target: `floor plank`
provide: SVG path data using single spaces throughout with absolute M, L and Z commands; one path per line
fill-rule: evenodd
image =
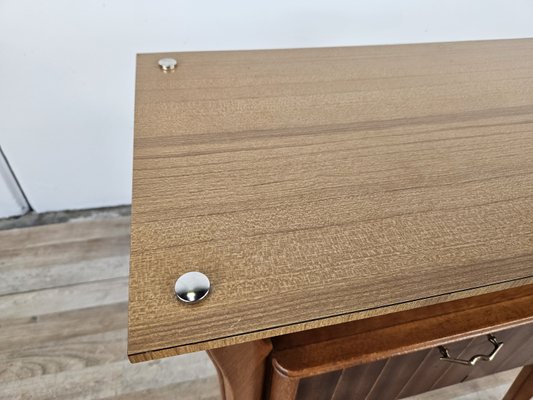
M 454 385 L 411 397 L 404 400 L 501 400 L 520 370 L 520 368 L 518 368 L 466 382 L 460 384 Z
M 69 285 L 119 277 L 127 277 L 129 259 L 128 255 L 129 247 L 129 236 L 125 235 L 109 238 L 95 239 L 42 246 L 30 247 L 26 249 L 18 249 L 4 250 L 0 255 L 0 272 L 3 278 L 0 282 L 0 295 L 10 294 Z M 86 255 L 91 255 L 89 259 Z
M 38 316 L 51 313 L 82 309 L 102 305 L 117 303 L 127 301 L 128 278 L 124 277 L 116 278 L 73 285 L 63 286 L 35 291 L 19 293 L 1 296 L 0 301 L 0 314 L 2 318 L 25 317 Z
M 3 383 L 0 392 L 0 399 L 46 399 L 69 400 L 74 399 L 85 400 L 111 398 L 142 391 L 164 387 L 172 383 L 188 382 L 211 377 L 216 380 L 215 376 L 211 374 L 210 361 L 204 353 L 193 353 L 183 359 L 171 358 L 146 364 L 132 365 L 126 360 L 74 370 L 60 372 L 55 374 L 40 375 L 25 379 Z M 175 395 L 168 399 L 176 399 L 180 397 Z
M 150 389 L 107 398 L 104 400 L 144 400 L 148 399 L 153 400 L 166 400 L 170 399 L 189 400 L 220 400 L 218 381 L 212 377 L 202 379 L 198 379 L 191 381 L 181 382 L 154 389 Z
M 125 329 L 100 333 L 59 341 L 54 341 L 23 348 L 16 348 L 0 353 L 0 383 L 13 381 L 52 374 L 58 374 L 65 371 L 78 370 L 92 366 L 106 364 L 123 360 L 123 355 L 126 349 L 124 343 L 127 333 Z
M 95 334 L 127 328 L 127 302 L 113 304 L 78 310 L 74 310 L 43 315 L 41 316 L 17 318 L 5 318 L 0 315 L 0 353 L 12 349 L 24 349 L 50 342 L 60 342 Z
M 114 218 L 87 220 L 73 220 L 66 223 L 45 225 L 27 228 L 19 228 L 0 231 L 0 251 L 11 249 L 23 248 L 76 241 L 81 241 L 129 234 L 130 221 L 130 217 L 118 217 Z

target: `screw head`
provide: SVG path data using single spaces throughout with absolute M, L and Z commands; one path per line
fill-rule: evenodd
M 177 62 L 175 59 L 171 58 L 161 58 L 158 63 L 160 67 L 163 71 L 170 71 L 174 70 L 177 64 Z
M 210 282 L 206 275 L 200 272 L 192 271 L 193 272 L 188 272 L 182 275 L 176 280 L 175 287 L 175 294 L 178 299 L 186 303 L 196 303 L 204 299 L 208 294 L 210 290 Z

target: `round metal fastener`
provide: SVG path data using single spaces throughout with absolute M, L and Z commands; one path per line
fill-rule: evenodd
M 171 58 L 162 58 L 164 59 L 160 59 L 158 63 L 160 67 L 163 71 L 169 71 L 174 70 L 177 64 L 177 62 L 175 59 Z
M 176 297 L 180 300 L 186 303 L 195 303 L 204 299 L 208 294 L 210 290 L 210 282 L 206 275 L 200 272 L 192 271 L 193 272 L 188 272 L 182 275 L 176 280 L 175 289 Z

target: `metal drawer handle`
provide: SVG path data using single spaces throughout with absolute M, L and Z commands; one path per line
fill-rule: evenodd
M 438 348 L 442 356 L 440 360 L 456 363 L 464 365 L 474 366 L 479 360 L 490 361 L 494 359 L 496 355 L 503 346 L 504 342 L 499 342 L 493 334 L 487 335 L 489 342 L 493 344 L 494 348 L 490 354 L 486 355 L 481 354 L 475 355 L 468 360 L 456 358 L 451 357 L 448 349 L 443 346 L 439 346 Z

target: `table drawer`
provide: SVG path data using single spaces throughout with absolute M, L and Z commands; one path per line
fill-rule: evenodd
M 495 356 L 491 361 L 479 360 L 473 365 L 462 365 L 458 363 L 443 360 L 439 347 L 418 351 L 373 362 L 301 379 L 298 386 L 296 398 L 300 400 L 319 399 L 346 400 L 369 399 L 399 399 L 468 380 L 533 363 L 533 323 L 518 327 L 495 332 L 494 337 L 503 344 Z M 491 353 L 495 348 L 486 335 L 481 335 L 470 339 L 444 344 L 451 356 L 469 360 L 473 355 Z
M 271 359 L 272 370 L 269 379 L 267 395 L 268 400 L 323 399 L 376 399 L 385 400 L 398 399 L 483 376 L 533 363 L 533 284 L 521 287 L 482 295 L 375 317 L 329 327 L 277 337 L 272 340 L 273 348 Z M 476 355 L 492 355 L 498 346 L 499 350 L 488 361 L 481 357 L 472 366 L 441 359 L 445 353 L 451 358 L 469 360 Z

